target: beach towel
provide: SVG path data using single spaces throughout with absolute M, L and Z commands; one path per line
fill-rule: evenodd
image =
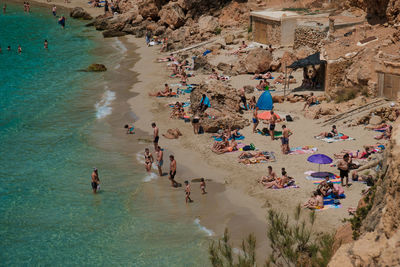
M 347 136 L 341 133 L 337 136 L 333 137 L 316 137 L 316 139 L 329 143 L 337 142 L 342 141 L 356 140 L 354 138 Z
M 316 211 L 320 211 L 330 209 L 342 208 L 342 205 L 338 204 L 340 205 L 324 205 L 324 208 L 320 209 L 316 209 Z
M 268 157 L 270 158 L 267 160 L 260 160 L 253 158 L 255 157 L 247 158 L 248 161 L 246 162 L 239 162 L 247 165 L 251 165 L 260 163 L 264 163 L 275 162 L 276 160 L 275 154 L 276 153 L 272 152 L 265 151 L 260 153 L 264 154 L 267 158 Z M 246 159 L 241 159 L 244 160 Z
M 178 93 L 172 92 L 171 91 L 170 96 L 167 97 L 180 97 L 176 94 Z M 166 97 L 164 96 L 156 96 L 161 98 L 162 97 Z
M 238 137 L 234 138 L 234 140 L 242 140 L 246 138 L 242 135 L 241 135 Z M 213 136 L 213 139 L 216 141 L 222 141 L 222 138 Z M 228 140 L 228 141 L 232 140 L 232 138 L 231 136 Z
M 318 179 L 311 176 L 306 176 L 307 181 L 308 180 L 312 180 L 313 182 L 313 184 L 319 184 L 324 181 L 322 180 L 315 180 Z M 333 179 L 328 180 L 332 183 L 336 184 L 340 184 L 341 182 L 340 178 L 337 178 Z
M 202 55 L 205 56 L 213 51 L 210 50 L 206 50 L 205 53 L 204 51 Z
M 190 102 L 184 102 L 183 105 L 184 108 L 190 106 Z M 169 104 L 169 107 L 173 108 L 174 106 L 175 108 L 175 104 L 173 103 L 174 104 Z
M 379 132 L 384 132 L 390 127 L 385 127 L 383 128 L 373 130 Z
M 268 137 L 270 136 L 269 131 L 268 131 L 264 133 L 260 130 L 258 128 L 257 133 L 264 136 L 268 136 Z M 274 137 L 281 137 L 282 135 L 282 131 L 275 131 Z
M 283 189 L 287 189 L 300 188 L 300 186 L 296 185 L 289 185 L 291 186 L 286 186 L 282 188 L 279 188 L 275 186 L 271 187 L 273 188 L 267 188 L 270 189 L 278 190 Z
M 306 147 L 301 147 L 291 148 L 289 155 L 296 155 L 307 154 L 311 154 L 315 153 L 318 149 L 316 147 L 310 146 L 304 146 Z

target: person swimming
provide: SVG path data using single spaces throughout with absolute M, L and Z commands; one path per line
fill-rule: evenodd
M 22 52 L 22 50 L 21 45 L 18 45 L 18 49 L 17 50 L 20 55 Z
M 47 49 L 48 49 L 48 41 L 46 40 L 44 40 L 44 48 Z

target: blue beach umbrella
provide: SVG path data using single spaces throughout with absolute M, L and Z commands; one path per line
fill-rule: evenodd
M 329 164 L 333 162 L 333 161 L 329 156 L 322 154 L 315 154 L 308 157 L 307 161 L 310 161 L 308 162 L 319 164 L 319 172 L 320 170 L 320 165 L 323 164 Z

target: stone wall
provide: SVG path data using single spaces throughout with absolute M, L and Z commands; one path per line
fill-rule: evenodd
M 320 29 L 316 27 L 304 26 L 299 26 L 295 29 L 294 38 L 294 49 L 297 49 L 304 46 L 308 47 L 314 50 L 315 52 L 320 51 L 320 41 L 327 37 L 327 31 L 323 30 Z
M 252 21 L 253 21 L 252 25 L 253 35 L 253 39 L 256 43 L 257 42 L 269 45 L 269 44 L 274 45 L 281 45 L 281 26 L 279 21 L 257 18 L 258 17 L 253 17 Z
M 343 59 L 339 60 L 333 61 L 328 61 L 326 69 L 325 78 L 326 76 L 325 83 L 325 93 L 332 97 L 336 95 L 338 91 L 344 87 L 344 79 L 343 79 L 346 73 L 347 68 L 351 65 L 351 61 Z

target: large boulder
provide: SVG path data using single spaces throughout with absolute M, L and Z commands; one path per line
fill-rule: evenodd
M 215 17 L 206 15 L 202 16 L 201 16 L 198 21 L 198 25 L 200 32 L 215 32 L 219 25 L 218 21 Z
M 192 109 L 196 110 L 200 103 L 203 94 L 205 94 L 209 97 L 211 105 L 214 109 L 230 111 L 231 112 L 237 112 L 240 110 L 239 106 L 240 98 L 235 88 L 232 87 L 226 83 L 216 80 L 212 80 L 207 83 L 202 83 L 192 92 L 190 97 Z
M 285 71 L 285 65 L 286 67 L 288 66 L 295 62 L 298 59 L 295 54 L 291 52 L 285 51 L 283 54 L 281 59 L 280 60 L 280 70 L 278 71 L 282 72 Z
M 270 68 L 271 63 L 273 60 L 272 53 L 262 48 L 256 48 L 252 50 L 251 50 L 242 62 L 245 68 L 248 73 L 263 73 L 269 70 Z
M 90 20 L 94 19 L 93 18 L 91 15 L 82 8 L 80 7 L 76 7 L 70 11 L 70 17 L 77 19 Z
M 156 1 L 152 0 L 147 1 L 143 0 L 142 1 L 138 3 L 138 10 L 140 15 L 145 19 L 150 18 L 154 20 L 157 20 L 159 17 L 158 12 L 159 14 L 159 6 L 158 6 Z
M 201 118 L 200 122 L 205 132 L 212 133 L 216 133 L 220 129 L 224 129 L 228 128 L 235 129 L 241 129 L 250 124 L 248 120 L 237 114 L 228 113 L 220 112 L 217 110 L 209 109 L 211 110 L 206 110 L 207 116 Z M 218 116 L 214 116 L 215 113 Z
M 159 13 L 160 21 L 160 23 L 170 26 L 172 28 L 178 28 L 183 25 L 184 25 L 185 21 L 185 14 L 182 8 L 180 7 L 178 3 L 172 2 L 162 7 Z
M 96 29 L 101 31 L 105 30 L 122 31 L 122 30 L 127 24 L 131 24 L 131 23 L 137 15 L 137 13 L 131 12 L 127 12 L 127 13 L 111 16 L 113 17 L 107 16 L 98 16 L 94 22 L 94 25 Z
M 229 45 L 233 44 L 233 43 L 235 39 L 235 38 L 234 34 L 230 33 L 228 34 L 224 37 L 225 41 L 226 46 L 227 45 Z
M 119 31 L 120 30 L 109 29 L 111 30 L 106 30 L 102 32 L 104 38 L 118 37 L 123 36 L 127 34 L 127 32 Z

